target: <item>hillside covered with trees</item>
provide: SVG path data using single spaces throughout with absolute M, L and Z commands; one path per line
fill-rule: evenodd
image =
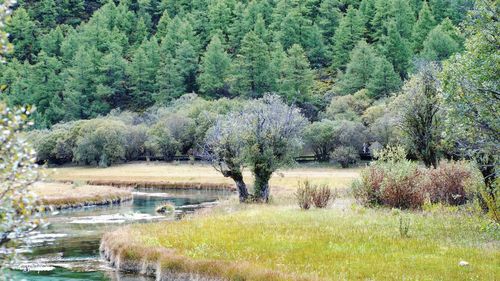
M 335 115 L 341 110 L 352 119 L 378 100 L 399 91 L 406 80 L 428 61 L 440 61 L 465 48 L 461 24 L 473 4 L 472 0 L 306 0 L 261 0 L 247 1 L 225 0 L 165 1 L 155 0 L 93 1 L 75 0 L 43 0 L 39 1 L 20 1 L 6 27 L 15 49 L 7 58 L 8 63 L 0 66 L 0 85 L 7 85 L 0 98 L 10 105 L 32 104 L 36 106 L 35 123 L 36 128 L 48 128 L 57 123 L 103 116 L 115 109 L 143 112 L 153 106 L 168 106 L 185 93 L 194 93 L 207 100 L 241 97 L 245 99 L 258 98 L 269 92 L 277 93 L 290 104 L 296 104 L 307 118 L 314 121 Z M 354 112 L 344 104 L 354 104 Z M 331 105 L 332 96 L 338 101 Z

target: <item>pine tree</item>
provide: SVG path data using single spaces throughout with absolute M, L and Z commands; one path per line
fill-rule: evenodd
M 189 41 L 185 40 L 179 45 L 175 53 L 175 56 L 177 71 L 183 78 L 183 81 L 187 92 L 197 92 L 196 76 L 198 65 L 198 57 L 197 53 L 194 48 Z
M 273 83 L 270 73 L 270 58 L 267 44 L 260 38 L 257 35 L 253 30 L 246 34 L 242 41 L 240 51 L 233 64 L 232 79 L 232 89 L 236 93 L 250 97 L 259 97 L 264 93 L 270 91 Z
M 333 55 L 332 67 L 335 69 L 343 67 L 349 60 L 349 53 L 354 47 L 357 42 L 362 38 L 364 31 L 364 23 L 363 18 L 360 12 L 350 6 L 341 21 L 338 29 L 336 30 L 334 38 L 334 45 L 332 49 Z
M 387 34 L 386 24 L 392 17 L 391 10 L 390 6 L 391 2 L 386 0 L 375 0 L 375 14 L 371 22 L 372 30 L 374 32 L 371 36 L 373 37 L 374 41 L 378 41 Z
M 410 65 L 411 53 L 408 41 L 402 38 L 397 29 L 394 21 L 392 21 L 387 24 L 388 31 L 388 35 L 382 39 L 382 51 L 388 61 L 392 63 L 396 72 L 400 75 L 401 79 L 406 79 Z
M 339 8 L 340 4 L 338 0 L 325 0 L 320 3 L 319 12 L 316 20 L 323 36 L 329 45 L 334 44 L 333 37 L 336 29 L 339 25 L 342 16 Z
M 454 34 L 453 30 L 446 30 L 447 26 L 445 25 L 437 25 L 434 29 L 430 31 L 426 39 L 423 44 L 423 48 L 422 55 L 425 59 L 433 61 L 440 61 L 444 60 L 448 58 L 453 54 L 460 50 L 460 42 L 458 42 L 452 37 Z
M 162 60 L 156 78 L 158 91 L 154 98 L 156 102 L 162 104 L 166 104 L 171 101 L 179 97 L 185 93 L 185 87 L 182 75 L 178 71 L 175 60 L 168 52 Z
M 436 25 L 435 20 L 432 14 L 426 1 L 423 4 L 421 9 L 419 13 L 418 19 L 416 23 L 413 27 L 412 39 L 413 47 L 414 52 L 417 53 L 421 51 L 423 47 L 423 42 L 426 38 L 428 34 Z
M 156 34 L 157 38 L 164 38 L 168 31 L 168 27 L 171 21 L 170 17 L 167 11 L 164 11 L 157 25 L 156 30 Z
M 211 37 L 220 31 L 224 37 L 228 34 L 228 29 L 230 25 L 231 21 L 231 10 L 227 5 L 225 0 L 216 0 L 211 2 L 208 6 L 208 32 Z
M 407 0 L 392 0 L 391 13 L 395 21 L 396 27 L 398 31 L 402 38 L 409 40 L 411 39 L 412 32 L 412 28 L 415 23 L 415 19 L 414 14 Z
M 58 57 L 62 56 L 61 47 L 62 44 L 64 40 L 64 35 L 60 25 L 58 26 L 54 29 L 53 29 L 48 33 L 44 35 L 40 38 L 40 44 L 41 50 L 42 50 L 50 56 L 54 56 Z
M 308 98 L 314 81 L 313 73 L 310 68 L 310 66 L 304 51 L 300 45 L 295 44 L 288 50 L 288 54 L 283 63 L 283 76 L 280 82 L 280 91 L 288 102 L 303 102 L 309 99 Z
M 401 80 L 398 74 L 395 72 L 392 64 L 384 58 L 377 58 L 375 67 L 372 76 L 369 81 L 367 85 L 367 89 L 369 92 L 369 94 L 372 98 L 377 99 L 387 97 L 391 94 L 399 90 L 401 86 Z
M 365 24 L 365 32 L 364 36 L 367 40 L 370 43 L 374 41 L 374 37 L 375 31 L 372 25 L 372 22 L 374 18 L 376 13 L 375 2 L 377 0 L 362 0 L 359 9 L 363 16 L 363 17 Z
M 127 91 L 126 87 L 127 79 L 127 61 L 122 56 L 122 49 L 119 45 L 114 45 L 108 54 L 104 55 L 101 60 L 99 69 L 102 74 L 100 81 L 94 81 L 101 85 L 101 92 L 107 92 L 106 96 L 109 96 L 108 101 L 113 108 L 127 108 L 130 106 L 128 98 L 126 95 Z
M 209 96 L 214 97 L 227 96 L 227 91 L 226 82 L 230 73 L 231 59 L 225 51 L 220 40 L 217 36 L 214 36 L 208 46 L 203 56 L 200 68 L 200 74 L 198 78 L 198 83 L 202 92 Z
M 356 92 L 361 89 L 365 88 L 373 72 L 377 61 L 377 57 L 374 48 L 361 39 L 352 51 L 350 55 L 350 61 L 347 65 L 346 72 L 340 79 L 338 83 L 340 92 L 343 94 L 351 94 Z
M 142 44 L 137 49 L 133 54 L 132 59 L 129 65 L 127 72 L 130 78 L 130 88 L 132 91 L 131 106 L 135 109 L 143 109 L 151 105 L 153 100 L 152 97 L 156 90 L 155 83 L 158 62 L 152 57 L 148 57 L 148 41 L 144 40 Z
M 19 8 L 14 12 L 10 21 L 7 26 L 6 30 L 10 35 L 10 39 L 11 43 L 15 46 L 13 54 L 18 60 L 22 61 L 26 60 L 32 61 L 36 53 L 38 53 L 38 47 L 37 34 L 38 36 L 37 22 L 32 20 L 27 12 L 24 8 Z
M 42 0 L 39 4 L 39 5 L 35 11 L 36 11 L 35 20 L 38 20 L 41 24 L 42 27 L 47 28 L 54 28 L 56 25 L 56 21 L 58 16 L 58 12 L 56 6 L 56 4 L 54 0 Z

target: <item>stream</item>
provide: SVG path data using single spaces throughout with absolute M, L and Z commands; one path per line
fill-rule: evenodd
M 103 206 L 97 206 L 64 210 L 47 214 L 45 221 L 49 225 L 45 228 L 32 233 L 25 239 L 19 251 L 23 253 L 24 259 L 17 264 L 18 269 L 11 272 L 12 277 L 18 280 L 58 280 L 109 280 L 132 281 L 139 280 L 143 281 L 152 279 L 136 275 L 126 274 L 115 271 L 106 261 L 101 258 L 99 252 L 100 238 L 104 232 L 112 230 L 125 224 L 180 219 L 183 215 L 190 213 L 199 208 L 216 204 L 219 199 L 230 195 L 229 191 L 201 190 L 176 190 L 142 189 L 133 191 L 133 200 L 119 204 Z M 156 207 L 166 202 L 174 203 L 177 212 L 165 215 L 160 215 L 155 212 Z

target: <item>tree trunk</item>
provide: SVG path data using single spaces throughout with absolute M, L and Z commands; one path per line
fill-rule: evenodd
M 255 182 L 254 186 L 255 192 L 255 194 L 254 194 L 256 201 L 268 203 L 269 199 L 270 190 L 269 185 L 269 180 L 272 174 L 271 172 L 260 170 L 256 170 L 255 172 L 254 170 Z
M 238 179 L 233 178 L 233 179 L 235 182 L 239 195 L 239 200 L 241 203 L 247 201 L 247 200 L 249 196 L 248 190 L 245 183 L 244 182 L 242 177 L 241 177 Z

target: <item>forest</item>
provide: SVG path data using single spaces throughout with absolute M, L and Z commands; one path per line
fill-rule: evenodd
M 321 120 L 333 97 L 355 95 L 362 97 L 356 113 L 360 115 L 366 106 L 399 91 L 405 81 L 428 61 L 441 61 L 464 49 L 464 35 L 460 27 L 465 16 L 474 3 L 469 0 L 390 0 L 309 0 L 305 1 L 283 0 L 236 1 L 232 0 L 161 1 L 155 0 L 133 1 L 42 0 L 38 1 L 20 1 L 6 27 L 15 50 L 7 57 L 8 63 L 0 66 L 0 85 L 8 85 L 2 91 L 2 99 L 10 105 L 35 105 L 36 111 L 33 117 L 36 128 L 49 128 L 58 123 L 103 116 L 116 109 L 141 113 L 153 106 L 168 106 L 185 93 L 194 93 L 205 99 L 236 98 L 249 99 L 262 97 L 264 93 L 273 92 L 299 107 L 310 121 Z

